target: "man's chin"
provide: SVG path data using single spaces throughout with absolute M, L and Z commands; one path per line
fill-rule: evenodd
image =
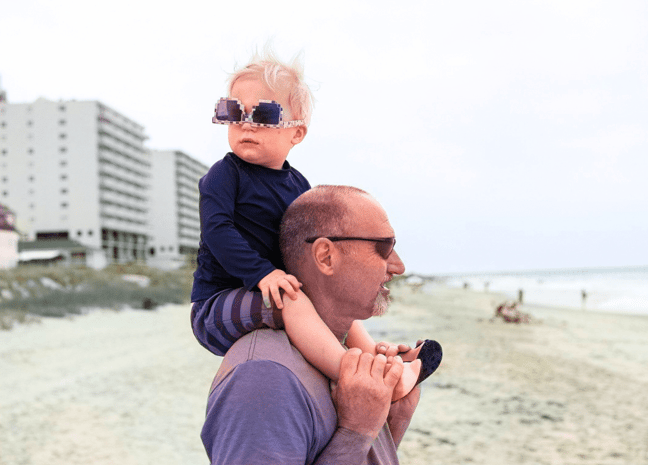
M 388 296 L 384 296 L 380 293 L 376 298 L 373 309 L 372 316 L 380 316 L 384 315 L 387 311 L 389 306 L 390 300 Z

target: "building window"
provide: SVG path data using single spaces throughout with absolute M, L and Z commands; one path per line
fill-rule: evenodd
M 8 191 L 3 191 L 3 196 L 6 197 L 10 194 L 9 193 Z
M 31 182 L 33 182 L 35 180 L 34 176 L 31 176 L 27 179 Z
M 62 119 L 60 120 L 59 121 L 59 125 L 64 126 L 66 124 L 66 120 Z
M 82 231 L 80 230 L 77 231 L 77 236 L 80 237 L 82 236 Z
M 59 111 L 66 111 L 66 106 L 64 105 L 60 105 L 59 107 Z
M 2 155 L 5 156 L 7 155 L 7 149 L 3 149 L 2 151 Z
M 67 137 L 65 133 L 60 133 L 59 135 L 59 139 L 65 139 Z
M 65 195 L 66 194 L 68 193 L 68 189 L 66 188 L 62 188 L 60 191 L 60 193 Z
M 29 120 L 27 123 L 27 126 L 31 127 L 32 125 L 33 127 L 33 121 Z
M 28 151 L 28 152 L 30 155 L 34 153 L 34 149 L 33 148 L 29 148 Z
M 64 153 L 67 152 L 67 148 L 65 147 L 60 147 L 59 150 L 60 153 Z
M 60 177 L 61 180 L 67 180 L 67 176 L 68 178 L 67 174 L 62 174 Z
M 67 202 L 63 202 L 59 205 L 62 206 L 60 207 L 64 209 L 68 207 L 68 203 Z
M 67 166 L 67 162 L 66 160 L 62 160 L 61 162 L 60 160 L 60 166 L 63 166 L 61 167 Z
M 93 234 L 93 230 L 88 230 L 87 234 L 88 236 L 92 236 Z

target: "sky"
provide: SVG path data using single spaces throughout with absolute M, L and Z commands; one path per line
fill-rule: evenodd
M 279 56 L 288 61 L 301 52 L 316 102 L 307 138 L 292 150 L 287 160 L 313 184 L 349 184 L 365 189 L 382 203 L 396 232 L 398 252 L 410 273 L 430 274 L 570 268 L 648 266 L 648 4 L 644 0 L 448 1 L 435 0 L 400 2 L 347 0 L 320 2 L 288 1 L 114 1 L 108 2 L 24 0 L 4 3 L 0 17 L 0 82 L 11 103 L 25 103 L 43 97 L 50 99 L 98 100 L 146 127 L 148 148 L 181 150 L 210 166 L 229 151 L 226 127 L 211 124 L 215 102 L 225 95 L 227 75 L 270 41 Z

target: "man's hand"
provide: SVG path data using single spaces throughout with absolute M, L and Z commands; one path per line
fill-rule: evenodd
M 410 423 L 411 419 L 420 399 L 421 390 L 419 386 L 415 386 L 408 394 L 395 402 L 391 405 L 387 419 L 388 424 L 395 444 L 398 447 Z
M 360 349 L 354 348 L 345 353 L 341 362 L 339 381 L 332 394 L 338 417 L 338 426 L 345 428 L 370 437 L 373 439 L 377 437 L 389 414 L 393 389 L 397 383 L 403 371 L 403 364 L 400 357 L 395 357 L 389 370 L 385 373 L 385 367 L 387 360 L 383 354 L 374 356 L 368 353 L 362 353 Z
M 283 309 L 283 304 L 279 288 L 284 290 L 287 295 L 293 300 L 297 300 L 297 291 L 299 291 L 301 284 L 293 275 L 287 274 L 284 271 L 276 269 L 259 281 L 257 285 L 262 293 L 264 304 L 267 308 L 271 308 L 270 296 L 278 309 Z
M 411 350 L 411 347 L 407 344 L 396 344 L 388 342 L 382 341 L 376 344 L 376 353 L 385 355 L 387 358 L 392 357 L 397 355 L 401 355 Z

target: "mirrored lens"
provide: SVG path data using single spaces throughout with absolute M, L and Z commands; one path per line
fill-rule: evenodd
M 220 121 L 224 121 L 237 122 L 242 120 L 243 112 L 240 104 L 236 100 L 228 99 L 221 99 L 218 103 L 216 111 L 216 119 Z
M 266 124 L 275 125 L 279 124 L 281 116 L 281 107 L 278 103 L 260 102 L 259 105 L 254 108 L 252 115 L 252 122 L 259 124 Z

